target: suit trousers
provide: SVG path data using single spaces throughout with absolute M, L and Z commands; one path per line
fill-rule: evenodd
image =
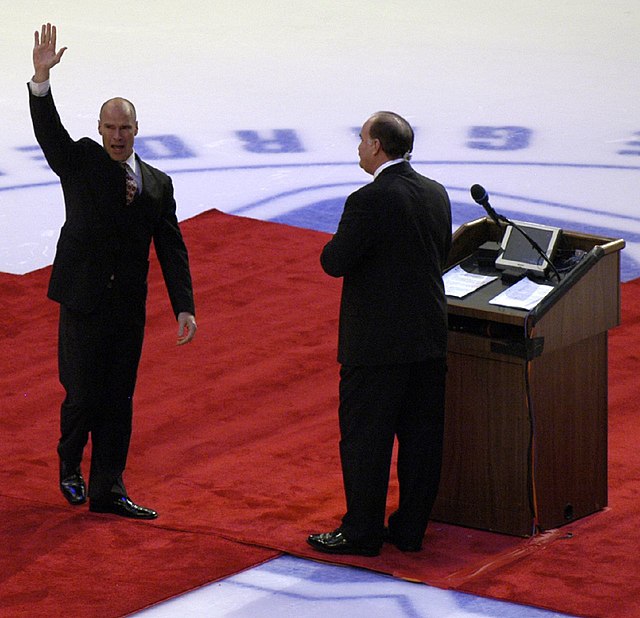
M 341 527 L 347 537 L 356 542 L 375 543 L 382 542 L 388 488 L 394 441 L 397 436 L 398 444 L 397 469 L 399 488 L 399 508 L 389 517 L 389 526 L 395 538 L 418 543 L 423 538 L 437 493 L 441 472 L 445 398 L 446 358 L 413 363 L 372 366 L 342 366 L 340 374 L 340 396 L 339 417 L 341 436 L 340 451 L 347 510 Z
M 107 290 L 106 297 L 97 310 L 89 314 L 73 311 L 61 304 L 60 310 L 58 355 L 60 381 L 67 393 L 61 407 L 60 429 L 61 434 L 57 449 L 60 458 L 74 465 L 79 465 L 90 433 L 92 450 L 89 480 L 89 499 L 97 500 L 105 499 L 111 491 L 126 495 L 122 474 L 125 469 L 132 427 L 132 403 L 144 333 L 144 321 L 131 321 L 131 315 L 139 315 L 128 307 L 125 299 L 120 298 L 111 290 Z

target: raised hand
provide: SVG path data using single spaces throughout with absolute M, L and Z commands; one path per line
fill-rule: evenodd
M 34 68 L 33 82 L 42 82 L 49 79 L 49 73 L 51 68 L 59 63 L 63 54 L 67 48 L 65 46 L 56 52 L 56 42 L 57 34 L 56 27 L 48 23 L 42 25 L 41 34 L 36 30 L 34 34 L 33 62 Z

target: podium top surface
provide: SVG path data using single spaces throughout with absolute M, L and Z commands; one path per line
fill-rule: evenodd
M 565 334 L 575 330 L 574 336 L 594 330 L 602 331 L 619 324 L 620 308 L 619 290 L 620 282 L 620 252 L 625 246 L 624 240 L 608 238 L 563 230 L 564 251 L 584 251 L 584 257 L 570 270 L 563 274 L 559 283 L 555 278 L 543 282 L 554 287 L 551 293 L 532 310 L 519 309 L 489 304 L 490 300 L 509 287 L 500 277 L 501 271 L 491 267 L 479 267 L 477 260 L 477 249 L 486 241 L 500 242 L 504 229 L 486 217 L 463 225 L 455 232 L 447 269 L 460 264 L 465 270 L 497 275 L 497 279 L 463 298 L 447 297 L 450 322 L 463 319 L 479 322 L 490 322 L 512 327 L 523 327 L 522 336 L 529 336 L 532 329 L 537 325 L 537 330 L 564 329 Z M 552 328 L 548 323 L 561 321 Z

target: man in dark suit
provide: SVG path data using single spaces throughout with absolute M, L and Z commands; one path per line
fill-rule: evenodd
M 81 469 L 82 455 L 91 433 L 92 451 L 88 494 L 90 511 L 140 519 L 157 518 L 156 511 L 136 504 L 128 496 L 122 477 L 125 468 L 132 427 L 132 401 L 143 340 L 150 244 L 153 240 L 178 325 L 178 345 L 190 342 L 196 333 L 192 287 L 186 248 L 178 224 L 170 177 L 142 161 L 133 150 L 138 127 L 134 104 L 122 98 L 111 99 L 101 107 L 98 127 L 102 145 L 86 137 L 74 142 L 65 130 L 56 111 L 49 84 L 50 69 L 59 63 L 66 47 L 56 51 L 56 27 L 46 23 L 36 35 L 33 53 L 34 75 L 29 83 L 30 107 L 35 135 L 52 170 L 60 177 L 65 200 L 65 222 L 60 234 L 47 295 L 60 304 L 59 337 L 59 373 L 66 395 L 61 407 L 61 434 L 57 449 L 60 461 L 60 489 L 70 504 L 77 505 L 86 502 L 87 492 Z
M 338 360 L 341 364 L 339 395 L 340 450 L 347 509 L 340 527 L 331 532 L 310 535 L 307 542 L 320 552 L 377 556 L 385 539 L 404 551 L 419 551 L 439 485 L 442 451 L 447 342 L 447 311 L 442 274 L 451 243 L 451 215 L 449 198 L 443 186 L 415 172 L 408 161 L 413 147 L 413 130 L 403 118 L 391 112 L 378 112 L 366 121 L 361 130 L 359 152 L 360 166 L 375 179 L 348 197 L 336 234 L 323 249 L 320 262 L 328 275 L 343 278 L 339 331 Z M 399 504 L 385 528 L 384 520 L 394 437 L 398 439 Z

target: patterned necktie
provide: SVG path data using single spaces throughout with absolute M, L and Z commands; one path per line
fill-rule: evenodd
M 126 162 L 119 162 L 125 171 L 126 177 L 126 204 L 129 205 L 131 204 L 135 197 L 138 189 L 136 181 L 129 166 Z

